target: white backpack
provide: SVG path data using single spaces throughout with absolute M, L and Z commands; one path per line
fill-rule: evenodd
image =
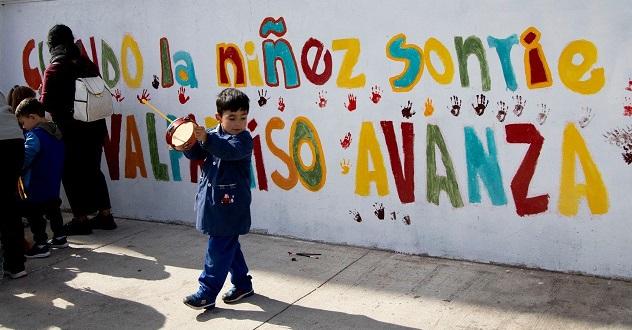
M 86 122 L 90 122 L 109 117 L 113 114 L 113 106 L 112 95 L 101 77 L 90 77 L 88 78 L 77 78 L 75 84 L 76 86 L 74 104 L 74 112 L 73 117 L 74 119 Z

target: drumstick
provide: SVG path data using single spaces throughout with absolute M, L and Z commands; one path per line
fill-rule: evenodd
M 174 122 L 154 106 L 147 100 L 144 99 L 140 102 L 143 104 L 148 106 L 149 107 L 158 114 L 169 123 L 170 123 Z

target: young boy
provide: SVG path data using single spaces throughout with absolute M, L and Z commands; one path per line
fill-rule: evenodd
M 31 230 L 33 234 L 34 244 L 24 255 L 28 258 L 44 258 L 50 255 L 49 247 L 61 248 L 69 246 L 63 229 L 63 220 L 60 209 L 61 201 L 59 197 L 64 158 L 64 147 L 61 132 L 54 123 L 48 121 L 45 117 L 43 106 L 37 99 L 27 98 L 20 103 L 15 110 L 15 114 L 21 127 L 25 130 L 25 153 L 23 171 L 23 177 L 28 206 L 26 215 L 31 225 Z M 46 225 L 44 215 L 49 219 L 53 234 L 53 239 L 47 242 Z
M 227 88 L 220 93 L 216 101 L 218 126 L 208 130 L 201 126 L 195 127 L 194 134 L 197 141 L 190 150 L 184 152 L 188 159 L 203 160 L 202 173 L 196 198 L 196 228 L 209 236 L 203 271 L 199 278 L 200 287 L 197 292 L 184 298 L 183 303 L 194 309 L 212 309 L 215 305 L 215 300 L 229 272 L 233 286 L 221 297 L 225 303 L 233 303 L 254 294 L 251 279 L 238 239 L 240 235 L 248 233 L 251 225 L 250 210 L 251 197 L 250 186 L 250 169 L 253 144 L 251 135 L 246 129 L 249 106 L 249 98 L 242 92 L 233 88 Z

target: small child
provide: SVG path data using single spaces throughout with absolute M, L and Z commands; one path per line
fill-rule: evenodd
M 15 114 L 21 127 L 25 130 L 25 152 L 23 172 L 24 185 L 27 198 L 27 217 L 31 225 L 31 230 L 33 234 L 34 244 L 24 255 L 28 258 L 43 258 L 50 256 L 50 247 L 61 248 L 68 246 L 63 227 L 63 220 L 60 209 L 61 202 L 60 195 L 61 177 L 64 159 L 64 147 L 61 132 L 54 123 L 49 121 L 44 117 L 45 113 L 42 105 L 35 97 L 22 100 L 15 110 Z M 44 215 L 49 219 L 53 234 L 53 239 L 47 242 L 46 223 Z
M 221 298 L 226 303 L 233 303 L 254 294 L 250 275 L 238 240 L 239 236 L 248 233 L 251 225 L 250 208 L 251 199 L 250 184 L 250 169 L 253 146 L 252 137 L 246 129 L 249 106 L 249 99 L 245 93 L 233 88 L 227 88 L 220 93 L 216 101 L 218 126 L 208 130 L 199 125 L 193 130 L 197 141 L 190 150 L 183 152 L 188 159 L 204 160 L 196 200 L 196 228 L 209 236 L 203 271 L 199 278 L 200 287 L 197 292 L 184 298 L 183 303 L 194 309 L 212 309 L 215 305 L 215 300 L 220 291 L 229 272 L 233 286 Z

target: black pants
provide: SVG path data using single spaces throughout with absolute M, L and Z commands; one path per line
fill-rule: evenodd
M 25 261 L 24 252 L 24 231 L 18 208 L 17 184 L 24 159 L 24 140 L 20 139 L 13 139 L 11 140 L 0 140 L 0 150 L 2 150 L 3 158 L 0 162 L 0 200 L 3 206 L 0 213 L 0 232 L 1 240 L 4 252 L 4 260 L 5 270 L 13 272 L 18 272 L 23 270 Z
M 100 120 L 93 122 L 83 122 L 72 119 L 58 119 L 56 121 L 62 131 L 65 148 L 65 154 L 64 169 L 62 177 L 62 182 L 73 213 L 75 217 L 85 216 L 100 210 L 110 209 L 111 207 L 108 189 L 104 175 L 101 170 L 101 161 L 104 141 L 107 131 L 105 120 Z
M 48 236 L 46 232 L 46 220 L 47 218 L 50 222 L 51 229 L 53 233 L 53 237 L 58 237 L 65 236 L 63 225 L 63 219 L 60 208 L 61 203 L 60 199 L 59 199 L 38 203 L 28 203 L 26 216 L 29 221 L 35 244 L 41 245 L 46 243 L 48 239 Z

